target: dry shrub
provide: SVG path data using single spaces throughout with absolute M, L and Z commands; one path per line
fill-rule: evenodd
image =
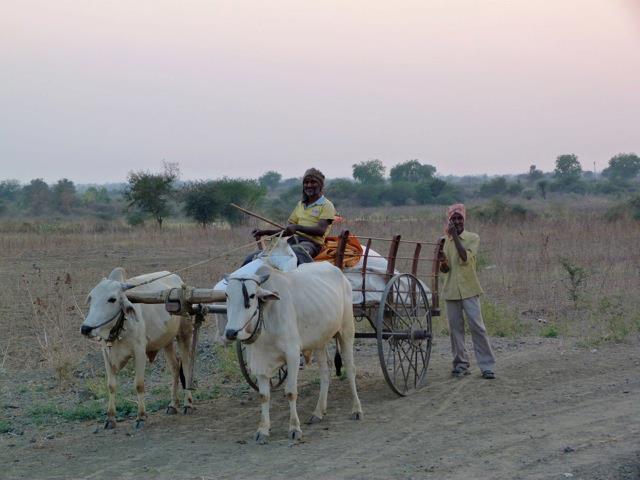
M 67 272 L 62 276 L 57 276 L 48 289 L 39 289 L 35 291 L 30 281 L 24 280 L 24 288 L 32 307 L 33 316 L 31 324 L 34 337 L 40 349 L 40 358 L 38 363 L 43 363 L 54 371 L 61 382 L 68 380 L 76 366 L 81 354 L 86 353 L 86 343 L 79 341 L 78 334 L 78 326 L 83 316 L 74 292 L 71 274 Z

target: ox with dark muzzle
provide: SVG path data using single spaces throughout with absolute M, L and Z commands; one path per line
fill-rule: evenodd
M 253 275 L 232 275 L 228 277 L 227 296 L 227 323 L 225 335 L 228 340 L 238 340 L 247 344 L 245 351 L 249 368 L 257 378 L 261 402 L 261 419 L 255 438 L 258 443 L 265 443 L 269 435 L 270 425 L 270 378 L 281 365 L 286 364 L 288 372 L 285 389 L 290 407 L 289 438 L 293 440 L 301 438 L 300 422 L 297 413 L 297 379 L 300 354 L 314 352 L 320 371 L 320 394 L 315 410 L 307 423 L 319 423 L 326 413 L 329 382 L 329 368 L 326 347 L 333 337 L 337 338 L 344 361 L 353 399 L 350 418 L 358 420 L 362 418 L 362 410 L 356 389 L 353 356 L 353 345 L 355 330 L 352 306 L 352 288 L 340 270 L 326 262 L 305 264 L 290 272 L 284 273 L 266 266 L 262 267 Z
M 121 268 L 116 268 L 93 288 L 87 298 L 89 312 L 80 330 L 83 335 L 100 340 L 106 371 L 109 396 L 105 428 L 114 428 L 116 424 L 116 414 L 115 399 L 118 371 L 122 369 L 133 356 L 135 364 L 135 385 L 138 409 L 136 423 L 136 428 L 141 428 L 146 418 L 144 395 L 144 375 L 147 357 L 151 363 L 161 348 L 165 351 L 167 361 L 172 373 L 171 400 L 166 413 L 175 414 L 179 405 L 179 400 L 177 395 L 178 383 L 181 379 L 184 388 L 183 366 L 176 355 L 174 341 L 176 339 L 185 371 L 189 371 L 190 351 L 193 324 L 188 317 L 172 316 L 165 310 L 164 305 L 153 305 L 133 304 L 127 299 L 125 291 L 140 292 L 151 292 L 181 287 L 183 283 L 179 276 L 164 271 L 144 275 L 125 280 L 125 271 Z M 190 413 L 193 407 L 191 392 L 185 389 L 184 404 L 184 413 Z

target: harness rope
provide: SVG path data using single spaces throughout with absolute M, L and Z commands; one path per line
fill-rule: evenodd
M 151 283 L 166 277 L 204 264 L 216 259 L 221 258 L 233 252 L 244 249 L 253 245 L 256 242 L 252 242 L 238 247 L 233 248 L 222 253 L 196 263 L 173 271 L 138 284 L 124 284 L 124 290 L 128 290 L 133 288 Z M 263 237 L 268 238 L 282 237 L 283 231 L 277 232 L 279 233 Z M 277 242 L 274 242 L 274 244 L 269 251 L 268 254 L 274 249 Z

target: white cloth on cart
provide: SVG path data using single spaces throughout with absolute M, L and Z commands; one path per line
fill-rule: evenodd
M 388 263 L 386 258 L 381 256 L 377 251 L 369 249 L 366 269 L 364 290 L 365 302 L 379 303 L 386 285 L 387 280 L 386 276 Z M 364 258 L 363 256 L 355 266 L 343 269 L 343 272 L 350 282 L 353 289 L 353 304 L 360 304 L 363 300 L 363 283 L 362 268 L 364 264 Z M 424 282 L 420 281 L 426 292 L 430 303 L 431 299 L 430 290 Z M 404 278 L 402 281 L 406 286 L 406 291 L 409 292 L 410 285 Z M 394 270 L 394 276 L 402 272 Z
M 287 272 L 297 268 L 297 258 L 291 247 L 285 239 L 278 239 L 274 247 L 264 251 L 255 259 L 233 272 L 234 275 L 253 275 L 262 265 L 268 265 L 280 271 Z M 214 286 L 214 290 L 219 290 L 226 291 L 228 283 L 226 279 L 222 279 Z

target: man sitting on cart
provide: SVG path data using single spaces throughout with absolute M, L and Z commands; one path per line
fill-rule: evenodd
M 303 177 L 303 185 L 302 199 L 298 203 L 289 217 L 288 224 L 283 230 L 283 236 L 290 236 L 288 242 L 291 246 L 298 260 L 298 264 L 312 262 L 314 257 L 323 249 L 325 239 L 329 232 L 336 214 L 334 205 L 323 194 L 325 176 L 318 169 L 310 168 L 305 173 Z M 253 229 L 252 234 L 257 241 L 263 236 L 274 235 L 283 229 Z M 246 258 L 243 265 L 248 263 L 254 259 L 258 252 L 254 252 Z

